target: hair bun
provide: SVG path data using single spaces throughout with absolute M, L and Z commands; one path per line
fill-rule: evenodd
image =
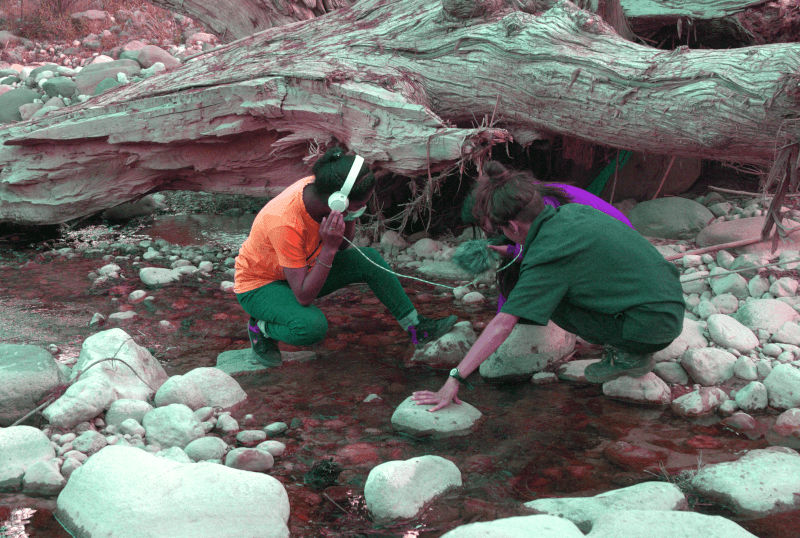
M 496 161 L 488 161 L 483 168 L 482 174 L 483 178 L 491 182 L 502 181 L 509 177 L 509 172 L 504 165 Z
M 318 171 L 318 167 L 326 165 L 330 163 L 336 162 L 344 156 L 344 151 L 340 146 L 335 146 L 328 149 L 322 156 L 318 158 L 313 168 L 315 173 Z

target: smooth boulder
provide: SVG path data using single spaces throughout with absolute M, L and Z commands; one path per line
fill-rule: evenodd
M 519 516 L 466 524 L 455 528 L 442 535 L 441 538 L 529 538 L 533 537 L 540 538 L 583 538 L 584 534 L 572 523 L 564 519 L 552 515 L 539 515 Z
M 237 470 L 213 463 L 181 463 L 155 456 L 137 448 L 109 446 L 99 452 L 74 471 L 57 500 L 58 519 L 73 536 L 113 536 L 117 538 L 194 538 L 212 533 L 215 538 L 238 538 L 250 536 L 285 538 L 289 536 L 287 525 L 290 510 L 287 493 L 279 481 L 268 475 Z
M 192 370 L 183 375 L 176 375 L 169 378 L 159 389 L 155 395 L 155 402 L 158 407 L 174 403 L 182 403 L 195 410 L 205 406 L 228 408 L 245 400 L 248 396 L 239 385 L 230 375 L 215 367 L 200 367 Z
M 690 483 L 697 493 L 732 510 L 738 515 L 750 517 L 762 517 L 775 513 L 797 510 L 800 506 L 800 454 L 790 448 L 780 447 L 772 447 L 764 449 L 752 450 L 736 461 L 710 465 L 699 470 Z
M 525 503 L 525 507 L 538 511 L 570 520 L 580 529 L 585 532 L 590 532 L 595 521 L 609 511 L 648 510 L 668 511 L 686 509 L 687 501 L 683 492 L 674 484 L 667 482 L 660 482 L 650 481 L 623 488 L 609 491 L 590 497 L 543 498 Z
M 72 371 L 71 381 L 80 376 L 66 391 L 62 396 L 43 411 L 43 415 L 52 425 L 68 428 L 97 416 L 109 407 L 114 401 L 124 398 L 142 400 L 149 400 L 168 377 L 161 365 L 146 348 L 139 346 L 123 329 L 115 328 L 94 334 L 84 341 L 79 358 Z
M 0 378 L 0 426 L 9 426 L 35 408 L 44 397 L 64 381 L 57 364 L 53 357 L 46 349 L 32 345 L 0 344 L 0 370 L 2 374 Z
M 673 239 L 691 239 L 715 217 L 705 206 L 693 200 L 679 197 L 666 197 L 642 202 L 633 207 L 628 214 L 630 221 L 639 232 L 646 236 Z
M 36 428 L 29 426 L 17 426 L 8 428 L 0 428 L 0 492 L 12 492 L 22 490 L 23 478 L 28 468 L 41 461 L 48 461 L 55 457 L 55 451 L 46 435 Z
M 370 471 L 364 486 L 364 496 L 367 507 L 377 521 L 383 521 L 402 518 L 411 518 L 418 514 L 424 505 L 448 490 L 462 485 L 461 473 L 454 463 L 440 456 L 426 455 L 403 461 L 389 461 L 376 466 Z
M 574 350 L 576 338 L 574 334 L 565 331 L 550 321 L 546 326 L 542 326 L 526 324 L 517 324 L 507 339 L 479 367 L 479 374 L 487 380 L 498 381 L 529 377 L 535 373 L 541 371 L 550 363 L 566 356 Z
M 433 438 L 442 438 L 469 434 L 482 415 L 480 411 L 473 406 L 463 401 L 460 405 L 452 404 L 434 413 L 428 412 L 432 405 L 418 405 L 409 397 L 396 408 L 391 418 L 391 423 L 395 430 L 420 437 L 429 436 Z

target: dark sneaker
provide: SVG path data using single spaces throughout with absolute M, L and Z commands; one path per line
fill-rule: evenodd
M 278 366 L 282 363 L 281 354 L 277 342 L 263 334 L 257 324 L 257 320 L 251 317 L 248 324 L 248 334 L 252 349 L 256 357 L 260 363 L 267 367 L 273 367 Z
M 639 377 L 649 373 L 653 368 L 655 364 L 655 360 L 653 354 L 635 354 L 626 352 L 612 348 L 607 348 L 602 360 L 587 367 L 584 372 L 585 378 L 592 383 L 604 383 L 622 376 Z
M 456 315 L 451 315 L 445 318 L 432 319 L 419 316 L 419 323 L 415 326 L 411 326 L 406 330 L 411 334 L 412 342 L 416 345 L 421 345 L 437 339 L 449 332 L 458 319 Z

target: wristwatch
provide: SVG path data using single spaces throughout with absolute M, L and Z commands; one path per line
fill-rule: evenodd
M 449 371 L 449 377 L 455 378 L 459 383 L 464 384 L 467 388 L 472 389 L 472 384 L 462 377 L 457 367 L 455 367 Z

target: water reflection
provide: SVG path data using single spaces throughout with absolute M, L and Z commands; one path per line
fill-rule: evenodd
M 179 215 L 163 215 L 155 217 L 152 223 L 140 228 L 136 233 L 149 236 L 153 239 L 163 239 L 173 244 L 184 246 L 197 245 L 210 245 L 232 249 L 236 252 L 246 238 L 255 216 L 254 214 L 247 214 L 239 216 L 196 214 L 181 214 Z

